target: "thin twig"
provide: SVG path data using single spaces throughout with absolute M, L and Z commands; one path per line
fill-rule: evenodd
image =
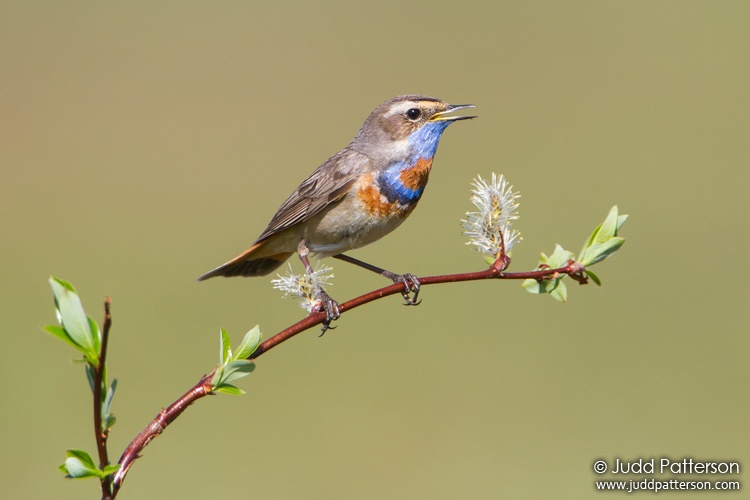
M 94 426 L 96 442 L 98 453 L 100 470 L 109 465 L 107 446 L 108 430 L 102 428 L 102 392 L 103 386 L 106 382 L 104 379 L 106 358 L 109 334 L 112 322 L 110 310 L 111 301 L 110 297 L 106 297 L 104 303 L 104 320 L 102 330 L 101 346 L 98 360 L 98 364 L 94 371 L 93 396 Z M 108 475 L 100 479 L 103 500 L 108 500 L 112 499 L 112 489 L 111 476 Z
M 555 269 L 545 269 L 536 271 L 512 273 L 503 273 L 499 263 L 503 259 L 498 259 L 493 266 L 484 271 L 425 277 L 418 279 L 421 286 L 437 284 L 490 279 L 541 279 L 558 274 L 571 274 L 580 273 L 583 269 L 578 263 L 571 263 L 566 266 Z M 313 312 L 304 319 L 282 331 L 260 344 L 257 350 L 248 359 L 255 359 L 269 350 L 301 332 L 321 324 L 326 318 L 325 313 L 319 312 Z M 339 304 L 339 309 L 342 314 L 347 311 L 384 297 L 407 291 L 404 283 L 396 283 L 365 294 L 343 303 Z
M 212 386 L 211 381 L 216 370 L 202 377 L 198 383 L 168 407 L 160 412 L 139 434 L 128 446 L 121 457 L 119 463 L 121 467 L 115 474 L 113 485 L 113 498 L 116 496 L 130 467 L 136 459 L 140 457 L 139 453 L 156 437 L 164 431 L 166 427 L 194 402 L 203 397 L 211 394 Z
M 213 372 L 202 377 L 198 383 L 171 405 L 159 413 L 149 424 L 128 446 L 119 461 L 120 468 L 115 475 L 113 486 L 113 498 L 116 496 L 123 483 L 125 476 L 135 460 L 140 457 L 140 452 L 192 403 L 203 397 L 211 394 Z M 428 285 L 488 279 L 542 279 L 560 275 L 580 274 L 584 269 L 580 264 L 571 261 L 566 266 L 555 269 L 543 269 L 529 272 L 507 273 L 502 272 L 508 266 L 509 260 L 503 256 L 495 261 L 491 267 L 484 271 L 418 278 L 421 285 Z M 255 359 L 290 338 L 323 322 L 326 317 L 325 313 L 314 311 L 302 320 L 280 332 L 260 344 L 256 350 L 248 359 Z M 379 299 L 392 295 L 409 291 L 404 283 L 396 283 L 362 295 L 338 305 L 341 314 L 347 311 Z

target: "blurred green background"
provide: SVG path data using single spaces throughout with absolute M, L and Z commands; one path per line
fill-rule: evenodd
M 148 447 L 129 475 L 120 498 L 216 498 L 219 494 L 263 498 L 602 498 L 594 489 L 593 460 L 672 457 L 750 462 L 748 299 L 742 252 L 748 247 L 748 151 L 750 124 L 750 4 L 746 2 L 493 2 L 220 2 L 36 2 L 3 2 L 0 6 L 0 179 L 2 358 L 3 399 L 0 432 L 4 458 L 0 478 L 6 498 L 97 498 L 96 481 L 65 481 L 56 469 L 69 447 L 94 451 L 88 385 L 71 349 L 41 330 L 55 319 L 47 278 L 52 274 L 71 281 L 98 322 L 104 295 L 112 295 L 114 320 L 109 357 L 110 373 L 121 381 L 113 407 L 118 419 L 109 443 L 113 460 L 159 410 L 170 403 L 217 363 L 219 327 L 227 327 L 236 343 L 257 322 L 267 337 L 304 316 L 294 300 L 282 300 L 267 279 L 193 280 L 250 245 L 291 190 L 326 158 L 348 143 L 373 107 L 396 94 L 425 93 L 456 103 L 476 102 L 479 119 L 451 127 L 444 136 L 425 198 L 409 221 L 386 239 L 351 255 L 397 271 L 428 275 L 481 269 L 482 257 L 465 245 L 458 222 L 469 208 L 469 184 L 476 174 L 504 173 L 522 194 L 519 227 L 525 239 L 515 250 L 511 271 L 528 270 L 557 243 L 575 251 L 614 203 L 631 216 L 622 233 L 628 240 L 620 253 L 597 267 L 604 288 L 569 286 L 568 304 L 526 293 L 514 282 L 488 282 L 428 287 L 419 308 L 404 308 L 395 296 L 346 314 L 323 339 L 308 331 L 260 359 L 255 374 L 239 382 L 247 396 L 202 399 Z M 332 295 L 343 300 L 385 284 L 381 278 L 337 261 Z M 727 496 L 679 493 L 680 499 Z M 727 479 L 750 481 L 745 472 Z

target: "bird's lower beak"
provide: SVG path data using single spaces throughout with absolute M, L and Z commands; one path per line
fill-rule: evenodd
M 475 108 L 476 106 L 472 104 L 462 104 L 460 105 L 449 105 L 448 109 L 434 114 L 430 119 L 430 121 L 454 121 L 477 118 L 475 116 L 445 116 L 449 113 L 452 113 L 459 110 L 469 108 Z

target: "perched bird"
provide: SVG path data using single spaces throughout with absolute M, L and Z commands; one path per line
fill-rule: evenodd
M 451 105 L 436 98 L 420 95 L 402 95 L 382 103 L 368 117 L 351 143 L 317 168 L 282 204 L 267 227 L 252 246 L 233 259 L 199 277 L 199 281 L 214 277 L 255 276 L 267 275 L 281 265 L 296 251 L 309 274 L 313 272 L 307 254 L 312 253 L 320 257 L 332 256 L 378 273 L 394 281 L 405 283 L 404 297 L 408 304 L 415 305 L 420 283 L 412 274 L 399 275 L 368 264 L 343 254 L 343 252 L 364 246 L 381 238 L 399 226 L 415 208 L 425 188 L 439 140 L 446 127 L 456 121 L 475 117 L 448 115 L 455 110 L 476 107 L 472 105 Z M 320 288 L 316 296 L 326 314 L 323 331 L 339 316 L 338 304 Z

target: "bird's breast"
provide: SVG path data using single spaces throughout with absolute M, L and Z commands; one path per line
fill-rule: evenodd
M 304 236 L 311 251 L 321 256 L 335 255 L 376 241 L 392 231 L 404 221 L 416 205 L 416 200 L 403 203 L 397 199 L 390 200 L 381 190 L 376 173 L 363 174 L 349 192 L 340 202 L 312 218 L 306 226 Z

